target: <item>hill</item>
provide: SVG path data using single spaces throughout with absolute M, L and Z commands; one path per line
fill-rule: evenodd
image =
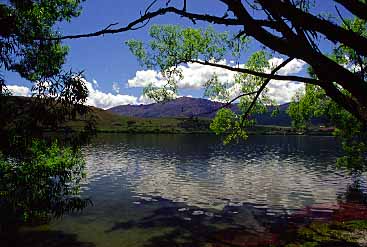
M 126 116 L 144 118 L 188 118 L 192 117 L 213 118 L 220 107 L 224 105 L 223 103 L 215 102 L 206 99 L 185 97 L 181 97 L 166 103 L 155 103 L 147 105 L 124 105 L 118 106 L 108 109 L 108 111 L 119 115 Z M 259 125 L 291 126 L 291 119 L 286 112 L 289 105 L 287 102 L 279 107 L 279 113 L 276 117 L 271 116 L 272 108 L 269 108 L 269 112 L 262 114 L 253 116 Z M 238 104 L 232 104 L 229 108 L 235 112 L 239 112 Z
M 77 131 L 83 128 L 86 119 L 91 116 L 95 119 L 95 125 L 97 132 L 130 133 L 167 133 L 171 134 L 178 133 L 213 133 L 209 128 L 210 122 L 215 113 L 206 114 L 210 117 L 185 117 L 184 113 L 193 112 L 199 115 L 203 112 L 203 109 L 208 110 L 215 110 L 222 104 L 217 102 L 213 104 L 209 101 L 204 99 L 197 99 L 185 98 L 162 104 L 154 104 L 142 106 L 122 106 L 114 109 L 122 109 L 126 110 L 131 109 L 130 115 L 137 114 L 142 114 L 149 109 L 155 109 L 157 112 L 145 113 L 152 117 L 121 116 L 110 110 L 105 110 L 94 107 L 90 107 L 89 116 L 77 117 L 77 120 L 69 121 L 58 130 L 62 132 L 67 129 L 71 129 Z M 297 130 L 285 125 L 280 125 L 286 123 L 287 119 L 279 116 L 286 113 L 287 105 L 280 106 L 280 114 L 275 118 L 271 118 L 270 114 L 263 114 L 257 118 L 261 123 L 249 130 L 249 134 L 282 134 L 280 135 L 295 134 L 328 135 L 331 134 L 329 130 L 325 131 L 318 128 L 314 128 L 306 132 L 299 133 Z M 32 98 L 14 96 L 8 98 L 11 102 L 11 108 L 15 110 L 21 108 L 23 113 L 18 115 L 21 119 L 28 115 L 34 115 L 26 110 L 31 108 L 24 106 L 33 104 Z M 167 117 L 176 112 L 182 112 L 174 117 Z M 184 107 L 183 111 L 177 111 L 177 107 Z M 43 129 L 46 132 L 54 130 Z M 0 129 L 6 127 L 1 125 Z M 160 111 L 159 107 L 164 107 Z M 189 102 L 197 104 L 189 104 Z M 158 118 L 156 114 L 160 114 Z M 182 104 L 183 101 L 187 104 Z M 238 107 L 236 105 L 231 107 Z

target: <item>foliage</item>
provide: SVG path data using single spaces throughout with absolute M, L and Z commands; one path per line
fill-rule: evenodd
M 62 45 L 60 41 L 56 40 L 44 39 L 55 37 L 59 34 L 52 28 L 56 23 L 62 21 L 69 21 L 80 14 L 80 10 L 79 5 L 82 0 L 49 0 L 45 1 L 31 0 L 23 1 L 13 0 L 6 4 L 0 4 L 0 13 L 2 28 L 0 35 L 0 45 L 1 49 L 0 66 L 6 70 L 18 72 L 23 77 L 34 82 L 41 81 L 61 73 L 61 67 L 65 61 L 68 48 Z
M 149 33 L 152 38 L 148 44 L 144 44 L 141 40 L 130 40 L 126 42 L 132 52 L 138 59 L 142 66 L 149 68 L 158 68 L 160 71 L 164 80 L 166 80 L 166 85 L 158 89 L 152 85 L 148 86 L 144 92 L 146 95 L 156 100 L 163 101 L 169 99 L 168 91 L 176 95 L 178 90 L 177 86 L 177 82 L 183 79 L 182 68 L 177 67 L 179 64 L 196 60 L 201 59 L 205 61 L 209 60 L 217 62 L 223 59 L 226 54 L 230 53 L 234 58 L 238 58 L 249 42 L 248 38 L 234 39 L 234 35 L 227 32 L 217 33 L 211 26 L 205 29 L 185 28 L 175 25 L 155 25 L 150 28 Z M 212 83 L 207 82 L 208 87 L 212 86 L 217 81 L 213 75 Z
M 292 118 L 294 127 L 303 129 L 309 126 L 312 117 L 325 116 L 329 118 L 332 125 L 336 127 L 334 135 L 340 139 L 345 155 L 338 159 L 338 164 L 353 170 L 363 170 L 367 168 L 367 162 L 366 158 L 367 152 L 367 135 L 361 122 L 355 118 L 352 114 L 348 112 L 328 97 L 323 90 L 316 86 L 308 85 L 304 94 L 299 93 L 295 96 L 294 101 L 289 105 L 288 113 Z
M 217 112 L 216 117 L 215 117 L 210 125 L 210 129 L 216 133 L 217 135 L 226 134 L 227 134 L 224 139 L 224 144 L 227 144 L 234 140 L 238 139 L 239 138 L 245 139 L 248 137 L 246 132 L 242 126 L 241 120 L 239 120 L 237 115 L 229 109 L 221 109 Z M 250 124 L 249 120 L 247 123 Z
M 338 160 L 339 165 L 348 167 L 353 170 L 364 170 L 367 166 L 367 139 L 366 126 L 358 119 L 329 97 L 324 90 L 317 86 L 311 85 L 307 85 L 304 93 L 300 92 L 294 97 L 294 101 L 290 105 L 288 112 L 292 118 L 294 126 L 302 129 L 307 128 L 310 124 L 311 117 L 327 116 L 332 124 L 336 127 L 334 134 L 341 139 L 342 145 L 345 155 Z M 342 64 L 350 70 L 360 75 L 363 79 L 367 79 L 367 75 L 365 69 L 367 62 L 366 58 L 361 57 L 351 48 L 344 46 L 340 46 L 335 48 L 330 56 L 337 63 Z M 357 18 L 353 20 L 344 20 L 344 27 L 361 34 L 361 36 L 367 37 L 366 21 Z M 344 95 L 350 94 L 341 87 L 340 90 Z M 312 76 L 316 76 L 310 67 L 309 71 Z
M 11 0 L 0 4 L 0 66 L 1 70 L 14 72 L 32 83 L 33 98 L 13 97 L 6 87 L 7 83 L 1 73 L 0 78 L 0 149 L 4 156 L 0 158 L 0 197 L 1 223 L 3 227 L 15 226 L 42 218 L 47 218 L 53 216 L 59 217 L 64 213 L 82 209 L 88 205 L 90 201 L 78 198 L 79 184 L 84 175 L 84 160 L 80 153 L 68 148 L 61 149 L 56 142 L 49 149 L 45 143 L 33 141 L 37 138 L 42 139 L 45 131 L 51 131 L 60 130 L 60 125 L 66 121 L 84 115 L 88 112 L 88 108 L 84 106 L 88 93 L 82 73 L 75 73 L 71 71 L 65 71 L 63 67 L 69 47 L 63 45 L 57 38 L 60 34 L 55 27 L 58 22 L 69 21 L 80 14 L 80 5 L 83 0 Z M 68 143 L 75 143 L 93 131 L 93 119 L 86 119 L 85 129 L 72 138 L 65 127 L 65 139 L 73 139 Z
M 179 65 L 186 63 L 194 63 L 208 61 L 211 63 L 223 64 L 224 59 L 229 56 L 238 61 L 247 49 L 250 41 L 247 37 L 236 38 L 234 34 L 228 32 L 216 33 L 212 27 L 204 29 L 184 28 L 179 26 L 169 25 L 153 25 L 149 32 L 152 39 L 146 45 L 142 41 L 134 40 L 130 40 L 126 42 L 132 52 L 138 59 L 142 65 L 150 69 L 155 68 L 159 69 L 164 78 L 168 83 L 161 88 L 157 88 L 150 84 L 144 91 L 145 95 L 157 101 L 163 102 L 172 99 L 172 95 L 177 94 L 178 90 L 177 85 L 178 81 L 183 79 L 182 69 Z M 230 102 L 233 89 L 238 87 L 241 94 L 246 94 L 246 97 L 241 97 L 239 106 L 243 114 L 248 116 L 242 117 L 227 109 L 218 112 L 217 116 L 212 123 L 211 128 L 216 134 L 226 134 L 225 143 L 238 138 L 246 138 L 247 136 L 244 127 L 253 125 L 253 121 L 247 117 L 256 113 L 262 113 L 267 110 L 267 106 L 275 103 L 269 97 L 267 88 L 259 92 L 260 89 L 267 80 L 263 78 L 243 73 L 235 73 L 233 81 L 224 82 L 220 82 L 215 72 L 205 84 L 205 96 L 224 102 Z M 270 56 L 267 52 L 260 50 L 250 55 L 247 62 L 241 66 L 246 69 L 262 73 L 272 69 L 272 65 L 268 63 Z M 256 104 L 252 103 L 256 97 Z
M 5 157 L 0 157 L 0 204 L 1 220 L 0 224 L 4 229 L 7 227 L 16 226 L 52 216 L 60 217 L 66 212 L 70 212 L 80 210 L 86 207 L 91 201 L 78 197 L 80 183 L 85 176 L 84 170 L 85 162 L 80 152 L 67 148 L 61 148 L 56 141 L 49 147 L 43 142 L 37 142 L 35 141 L 29 150 L 30 154 L 29 158 L 25 160 L 6 159 Z
M 59 37 L 59 33 L 54 27 L 56 23 L 63 21 L 70 21 L 72 17 L 78 16 L 81 10 L 80 5 L 83 0 L 49 0 L 45 1 L 33 0 L 22 1 L 14 0 L 0 4 L 0 24 L 1 28 L 0 35 L 0 69 L 7 71 L 13 71 L 32 83 L 32 92 L 35 99 L 23 109 L 19 108 L 15 109 L 9 92 L 6 88 L 7 82 L 0 76 L 0 111 L 2 115 L 0 122 L 1 147 L 3 150 L 6 146 L 17 147 L 17 143 L 13 143 L 14 137 L 23 138 L 30 141 L 35 137 L 40 138 L 39 133 L 45 128 L 54 128 L 62 122 L 79 114 L 84 114 L 89 110 L 82 105 L 86 100 L 88 93 L 82 73 L 77 73 L 70 71 L 64 71 L 63 67 L 68 50 L 67 46 L 62 45 L 61 41 L 53 38 Z M 88 122 L 85 126 L 91 126 Z

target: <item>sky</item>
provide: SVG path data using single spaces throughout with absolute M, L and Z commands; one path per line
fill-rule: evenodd
M 172 14 L 153 19 L 145 28 L 118 34 L 89 38 L 70 40 L 63 42 L 71 48 L 65 65 L 65 69 L 71 68 L 75 71 L 84 71 L 86 83 L 89 90 L 88 104 L 106 109 L 117 105 L 130 104 L 145 104 L 153 102 L 142 95 L 143 87 L 149 84 L 160 85 L 164 83 L 159 72 L 154 70 L 147 70 L 140 66 L 136 58 L 131 53 L 125 43 L 128 39 L 149 40 L 148 31 L 151 24 L 176 24 L 184 26 L 193 26 L 191 21 Z M 144 11 L 151 1 L 143 0 L 128 1 L 112 0 L 88 0 L 82 4 L 82 14 L 77 18 L 72 19 L 70 23 L 61 23 L 57 27 L 62 34 L 76 34 L 93 32 L 104 28 L 113 23 L 119 23 L 115 27 L 123 26 L 140 16 L 140 11 Z M 223 82 L 233 82 L 234 73 L 216 68 L 194 64 L 182 65 L 184 73 L 184 78 L 179 84 L 179 96 L 203 97 L 203 85 L 211 76 L 214 72 L 218 74 Z M 269 86 L 269 95 L 280 104 L 290 101 L 295 92 L 304 88 L 304 84 L 291 82 L 272 82 Z M 219 1 L 206 0 L 189 1 L 188 10 L 192 12 L 208 12 L 222 16 L 226 9 Z M 5 78 L 9 85 L 9 89 L 16 95 L 30 95 L 31 83 L 24 80 L 14 73 L 6 72 Z M 306 64 L 299 60 L 295 60 L 278 73 L 285 74 L 305 74 Z M 334 9 L 334 5 L 329 1 L 317 1 L 322 3 L 316 10 L 320 12 Z M 282 63 L 282 57 L 276 55 L 270 62 L 275 65 Z M 237 31 L 226 27 L 213 25 L 217 31 Z M 238 95 L 238 87 L 230 87 L 230 95 Z M 254 44 L 250 47 L 250 51 L 260 50 L 260 45 Z M 195 27 L 206 27 L 208 23 L 199 23 Z M 224 60 L 220 63 L 233 65 L 230 60 Z M 246 55 L 244 57 L 242 63 L 246 63 Z M 327 43 L 321 45 L 327 47 Z M 343 15 L 345 10 L 341 9 Z M 171 2 L 181 2 L 175 0 Z

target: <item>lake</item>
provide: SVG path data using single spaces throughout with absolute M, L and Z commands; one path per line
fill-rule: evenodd
M 108 134 L 101 135 L 83 149 L 86 158 L 88 177 L 82 187 L 82 195 L 91 198 L 94 205 L 85 210 L 80 214 L 73 214 L 54 221 L 47 226 L 41 227 L 44 231 L 40 234 L 43 244 L 37 246 L 173 246 L 219 246 L 228 246 L 223 243 L 240 231 L 243 242 L 261 235 L 261 241 L 267 241 L 267 233 L 274 230 L 281 231 L 287 227 L 287 221 L 295 215 L 302 214 L 306 208 L 312 207 L 314 218 L 332 213 L 345 198 L 345 194 L 356 178 L 343 169 L 337 169 L 335 160 L 340 154 L 340 146 L 333 137 L 304 136 L 251 136 L 244 142 L 224 146 L 218 137 L 211 135 L 146 135 Z M 365 176 L 359 177 L 362 190 L 366 190 Z

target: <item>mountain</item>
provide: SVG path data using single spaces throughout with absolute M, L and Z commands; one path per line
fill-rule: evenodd
M 116 106 L 107 110 L 111 112 L 120 115 L 133 117 L 146 118 L 180 118 L 197 117 L 212 118 L 215 116 L 217 109 L 224 105 L 223 103 L 215 102 L 206 99 L 186 97 L 181 97 L 165 103 L 156 103 L 145 105 L 126 105 Z M 274 117 L 271 116 L 272 108 L 266 113 L 258 115 L 253 115 L 259 125 L 268 125 L 291 126 L 291 119 L 286 112 L 289 105 L 287 102 L 279 107 L 279 114 Z M 239 112 L 238 104 L 232 104 L 229 108 L 235 112 Z

